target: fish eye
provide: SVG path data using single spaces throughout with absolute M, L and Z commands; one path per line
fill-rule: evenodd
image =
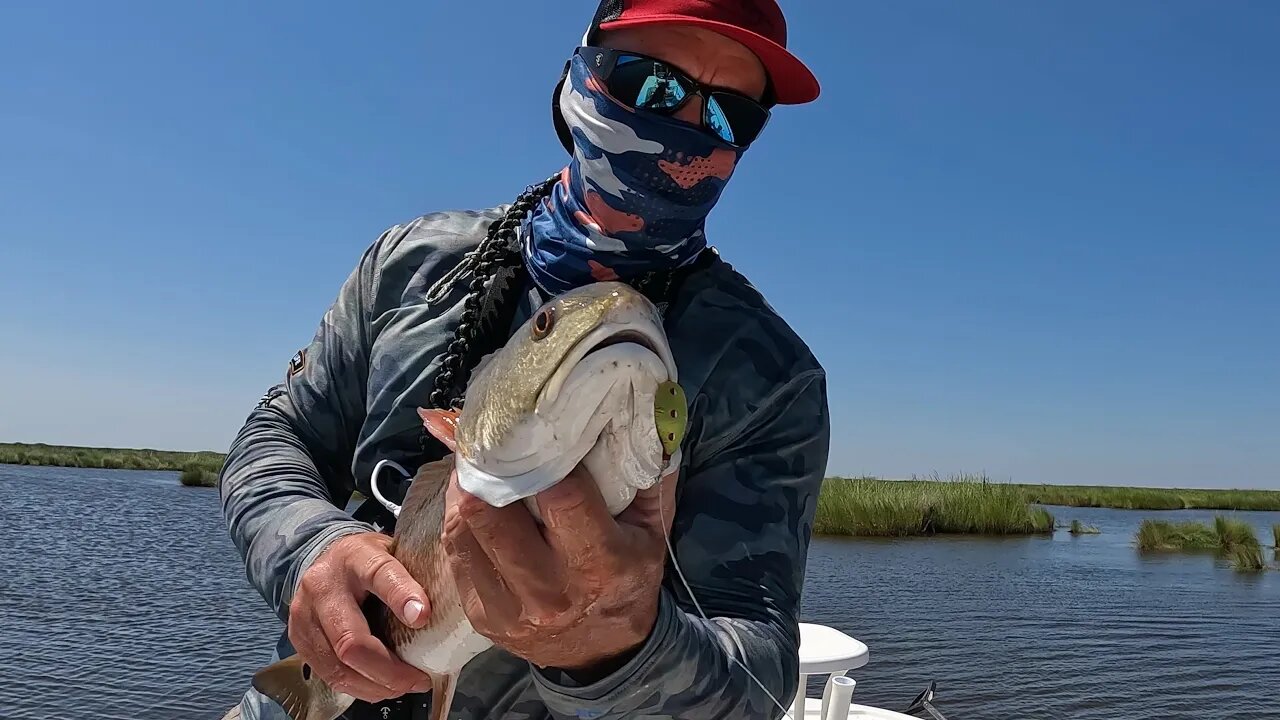
M 532 336 L 535 341 L 545 338 L 551 330 L 554 324 L 554 313 L 551 308 L 544 308 L 535 315 L 532 327 Z

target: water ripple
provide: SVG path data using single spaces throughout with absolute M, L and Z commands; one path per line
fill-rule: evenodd
M 1274 615 L 1280 585 L 1274 572 L 1256 578 L 1237 575 L 1209 556 L 1141 556 L 1130 543 L 1141 514 L 1087 508 L 1078 512 L 1084 522 L 1104 522 L 1110 534 L 1091 538 L 982 539 L 816 540 L 811 554 L 804 600 L 804 619 L 835 625 L 870 644 L 872 663 L 855 673 L 860 701 L 901 710 L 931 680 L 938 680 L 937 706 L 950 718 L 1043 718 L 1155 720 L 1208 717 L 1280 717 L 1269 701 L 1268 669 L 1280 666 L 1280 623 Z M 1269 537 L 1269 524 L 1280 520 L 1276 513 L 1236 513 L 1256 525 L 1260 537 Z M 811 680 L 809 692 L 819 692 L 819 683 Z
M 869 643 L 872 663 L 854 673 L 859 701 L 901 710 L 931 680 L 938 680 L 937 706 L 951 719 L 1146 720 L 1211 717 L 1278 717 L 1280 713 L 1264 702 L 1273 690 L 1273 668 L 1280 667 L 1280 572 L 1240 577 L 1209 556 L 1141 555 L 1132 546 L 1133 529 L 1144 514 L 1092 509 L 1057 512 L 1103 528 L 1101 536 L 993 539 L 815 540 L 805 588 L 804 619 L 832 624 Z M 173 473 L 18 468 L 0 465 L 0 601 L 0 716 L 8 720 L 217 718 L 238 699 L 253 671 L 268 659 L 281 625 L 249 584 L 226 534 L 215 491 L 180 487 Z M 1235 513 L 1253 522 L 1264 539 L 1280 513 Z M 1213 513 L 1190 511 L 1169 514 L 1178 519 L 1210 519 Z
M 0 717 L 15 720 L 88 717 L 114 719 L 197 717 L 217 718 L 238 699 L 254 670 L 267 660 L 281 626 L 244 577 L 244 569 L 226 534 L 215 491 L 178 486 L 175 473 L 0 467 L 0 492 L 7 498 L 0 527 L 0 580 Z

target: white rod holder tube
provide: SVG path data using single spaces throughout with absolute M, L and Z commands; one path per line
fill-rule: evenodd
M 849 713 L 856 681 L 844 675 L 833 675 L 829 679 L 823 695 L 823 703 L 821 715 L 821 720 L 847 720 Z

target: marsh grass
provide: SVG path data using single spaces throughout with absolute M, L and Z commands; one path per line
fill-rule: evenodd
M 1212 551 L 1217 555 L 1225 558 L 1234 569 L 1244 572 L 1255 572 L 1265 570 L 1262 548 L 1251 525 L 1242 520 L 1219 515 L 1214 518 L 1213 527 L 1197 522 L 1172 523 L 1167 521 L 1146 519 L 1141 522 L 1136 538 L 1139 549 L 1149 551 Z
M 1173 510 L 1180 509 L 1269 510 L 1280 510 L 1280 491 L 1227 489 L 1222 490 L 1124 487 L 1118 486 L 1074 486 L 1017 484 L 1025 493 L 1027 501 L 1039 504 L 1126 509 Z
M 1220 549 L 1224 552 L 1230 552 L 1238 547 L 1259 547 L 1259 543 L 1252 527 L 1245 521 L 1220 515 L 1215 517 L 1215 533 L 1218 539 Z
M 84 468 L 152 470 L 161 471 L 181 471 L 192 465 L 213 473 L 219 472 L 225 456 L 212 452 L 183 452 L 142 449 L 101 448 L 11 443 L 0 443 L 0 463 L 21 465 Z
M 1235 545 L 1227 554 L 1232 568 L 1240 572 L 1258 572 L 1264 570 L 1266 566 L 1263 557 L 1261 547 L 1256 543 L 1252 545 Z
M 1094 526 L 1087 526 L 1077 519 L 1074 519 L 1071 524 L 1069 532 L 1073 535 L 1092 534 L 1100 534 L 1100 530 Z
M 1145 551 L 1183 551 L 1212 550 L 1219 547 L 1218 537 L 1214 530 L 1204 524 L 1192 521 L 1176 522 L 1161 520 L 1145 519 L 1140 524 L 1136 537 L 1138 548 Z
M 179 479 L 180 483 L 185 486 L 204 487 L 216 487 L 218 480 L 218 473 L 193 464 L 186 467 L 182 470 Z
M 179 482 L 185 486 L 216 487 L 225 456 L 212 452 L 185 452 L 138 449 L 97 448 L 31 444 L 0 443 L 0 463 L 34 466 L 111 469 L 128 469 L 158 471 L 180 471 Z
M 1031 504 L 1159 510 L 1176 509 L 1280 510 L 1280 491 L 1258 490 L 1214 490 L 1143 488 L 1112 486 L 1070 486 L 993 483 L 983 476 L 961 475 L 943 479 L 935 475 L 928 479 L 915 478 L 905 481 L 888 481 L 871 478 L 828 478 L 818 504 L 822 527 L 843 527 L 855 519 L 884 534 L 920 534 L 899 531 L 920 521 L 933 532 L 951 532 L 940 527 L 994 527 L 998 534 L 1023 533 L 1013 528 L 1031 527 L 1030 532 L 1051 532 L 1052 524 L 1042 530 L 1046 518 L 1053 517 L 1045 510 L 1024 505 Z M 40 444 L 0 443 L 0 464 L 91 468 L 183 471 L 193 464 L 208 474 L 218 475 L 225 459 L 221 453 L 65 446 Z M 852 503 L 841 496 L 843 484 L 864 481 L 875 495 L 865 503 Z M 981 486 L 984 496 L 952 487 L 957 484 Z M 1280 548 L 1280 524 L 1272 529 Z M 826 498 L 828 485 L 838 493 Z M 891 485 L 891 493 L 877 484 Z M 925 501 L 941 505 L 920 506 Z
M 955 476 L 945 481 L 936 477 L 932 480 L 911 480 L 891 481 L 872 478 L 831 478 L 824 482 L 819 498 L 814 530 L 815 534 L 857 536 L 895 536 L 949 534 L 1017 535 L 1051 533 L 1054 527 L 1053 515 L 1042 508 L 1029 506 L 1021 492 L 1010 485 L 991 483 L 981 476 Z
M 1215 528 L 1222 554 L 1226 556 L 1232 568 L 1241 572 L 1259 572 L 1266 568 L 1261 546 L 1255 534 L 1253 527 L 1243 520 L 1221 516 L 1215 516 Z

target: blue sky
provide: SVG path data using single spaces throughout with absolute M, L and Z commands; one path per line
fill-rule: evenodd
M 830 472 L 892 476 L 969 471 L 1017 481 L 1280 487 L 1280 89 L 1280 5 L 1266 2 L 849 2 L 796 0 L 786 3 L 793 48 L 815 68 L 825 92 L 815 105 L 780 109 L 759 144 L 748 152 L 708 224 L 710 238 L 812 346 L 829 373 L 835 437 Z M 0 8 L 0 408 L 0 440 L 221 450 L 314 327 L 363 249 L 386 226 L 429 211 L 498 205 L 564 164 L 547 112 L 550 88 L 595 5 L 589 0 L 548 3 L 127 3 L 53 2 Z

